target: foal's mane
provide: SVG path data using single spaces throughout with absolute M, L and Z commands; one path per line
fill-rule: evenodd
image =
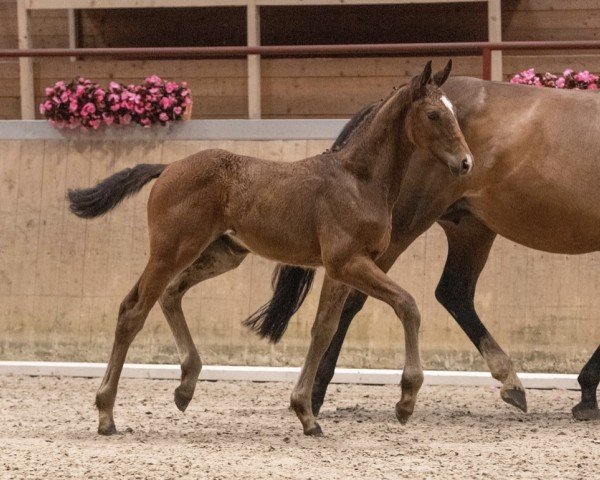
M 366 130 L 372 123 L 382 109 L 393 96 L 398 95 L 408 95 L 408 90 L 406 87 L 410 84 L 404 84 L 398 87 L 394 87 L 392 91 L 387 97 L 364 107 L 348 121 L 334 142 L 330 150 L 333 152 L 341 151 L 357 134 Z M 404 93 L 400 91 L 404 89 Z
M 356 135 L 360 131 L 366 130 L 373 121 L 377 115 L 390 99 L 396 94 L 401 95 L 401 94 L 408 95 L 409 89 L 403 87 L 409 87 L 409 82 L 398 87 L 394 87 L 391 93 L 385 98 L 364 107 L 348 121 L 332 145 L 329 151 L 336 152 L 342 150 Z M 401 92 L 402 88 L 406 91 Z M 431 91 L 428 87 L 428 93 Z

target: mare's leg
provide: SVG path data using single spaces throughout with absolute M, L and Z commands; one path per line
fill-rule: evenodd
M 571 410 L 575 419 L 582 420 L 600 419 L 600 411 L 598 407 L 597 396 L 597 389 L 600 382 L 600 345 L 583 368 L 578 378 L 578 382 L 581 387 L 582 401 Z
M 165 290 L 159 300 L 160 305 L 175 339 L 181 363 L 181 381 L 174 394 L 174 400 L 178 410 L 185 411 L 192 398 L 202 366 L 201 360 L 187 325 L 181 305 L 182 299 L 189 288 L 203 281 L 214 277 L 236 268 L 240 265 L 249 252 L 226 236 L 221 236 L 207 247 L 197 259 L 174 279 Z
M 404 424 L 413 412 L 417 394 L 423 382 L 423 375 L 418 346 L 418 332 L 420 324 L 420 316 L 414 299 L 405 291 L 397 285 L 368 257 L 354 257 L 341 264 L 325 266 L 328 276 L 338 281 L 329 283 L 323 292 L 316 321 L 313 328 L 310 348 L 298 382 L 292 394 L 292 406 L 303 425 L 305 434 L 319 435 L 321 430 L 314 417 L 311 407 L 311 389 L 318 365 L 337 328 L 341 306 L 350 289 L 342 286 L 340 282 L 357 289 L 368 295 L 388 303 L 402 321 L 405 335 L 406 359 L 402 377 L 402 396 L 396 407 L 396 415 L 399 421 Z
M 480 320 L 474 306 L 474 297 L 477 281 L 486 262 L 496 234 L 472 216 L 468 215 L 460 218 L 457 224 L 451 221 L 441 221 L 440 225 L 444 228 L 448 242 L 448 255 L 442 276 L 436 290 L 436 298 L 449 312 L 465 332 L 484 358 L 494 378 L 502 382 L 501 396 L 504 401 L 526 412 L 527 406 L 524 387 L 518 378 L 510 358 L 501 348 Z

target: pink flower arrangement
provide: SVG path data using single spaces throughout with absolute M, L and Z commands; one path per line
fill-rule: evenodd
M 90 81 L 81 77 L 68 84 L 60 81 L 45 90 L 46 98 L 40 106 L 40 113 L 58 128 L 66 128 L 86 130 L 97 130 L 103 125 L 117 124 L 121 125 L 136 124 L 147 127 L 157 123 L 164 125 L 170 122 L 183 119 L 192 102 L 191 95 L 186 83 L 165 82 L 159 77 L 155 75 L 147 78 L 142 85 L 125 85 L 111 81 L 106 91 Z
M 544 87 L 564 89 L 596 90 L 600 88 L 600 77 L 585 70 L 577 73 L 572 69 L 567 69 L 560 75 L 555 75 L 549 72 L 536 74 L 534 69 L 530 68 L 515 75 L 510 81 L 510 83 L 519 84 L 531 85 L 539 87 Z

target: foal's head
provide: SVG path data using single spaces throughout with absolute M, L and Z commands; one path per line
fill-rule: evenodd
M 414 77 L 411 81 L 409 86 L 412 98 L 412 105 L 406 119 L 406 129 L 410 140 L 418 147 L 430 153 L 433 157 L 449 167 L 451 172 L 456 176 L 468 174 L 473 166 L 473 157 L 467 145 L 457 121 L 455 108 L 444 94 L 439 87 L 445 82 L 450 73 L 452 64 L 450 60 L 445 68 L 432 77 L 431 62 L 428 62 L 421 75 Z

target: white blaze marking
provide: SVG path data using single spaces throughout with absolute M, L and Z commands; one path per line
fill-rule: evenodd
M 455 110 L 453 105 L 448 98 L 444 95 L 442 97 L 441 95 L 441 100 L 444 104 L 451 112 L 454 116 L 455 114 Z

